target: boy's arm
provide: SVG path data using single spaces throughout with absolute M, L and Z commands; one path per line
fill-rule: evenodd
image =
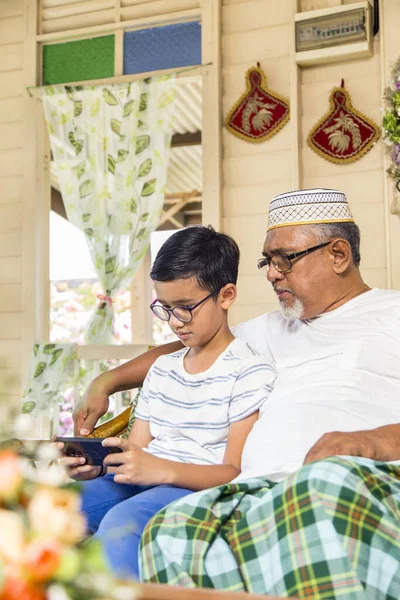
M 118 367 L 100 375 L 90 384 L 80 402 L 75 409 L 73 414 L 75 435 L 89 435 L 100 417 L 107 412 L 109 402 L 109 396 L 116 392 L 128 390 L 142 385 L 149 369 L 158 356 L 174 352 L 182 348 L 181 342 L 177 341 L 153 349 Z
M 228 438 L 223 464 L 219 465 L 197 465 L 177 462 L 156 457 L 145 451 L 131 441 L 118 438 L 109 438 L 103 442 L 103 446 L 116 446 L 122 448 L 123 454 L 111 454 L 105 459 L 104 463 L 109 466 L 119 464 L 115 471 L 114 481 L 118 483 L 149 485 L 170 485 L 197 491 L 228 483 L 240 473 L 241 456 L 244 444 L 248 434 L 258 417 L 258 411 L 246 418 L 231 425 L 229 429 Z

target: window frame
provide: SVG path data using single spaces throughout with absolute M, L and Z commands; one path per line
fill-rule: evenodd
M 195 9 L 125 22 L 119 21 L 105 25 L 34 36 L 35 57 L 35 82 L 42 85 L 42 45 L 85 39 L 110 34 L 115 34 L 114 77 L 87 81 L 65 82 L 59 85 L 89 85 L 125 82 L 180 71 L 176 68 L 137 74 L 123 75 L 123 32 L 196 20 L 200 20 L 202 27 L 202 65 L 183 68 L 177 77 L 186 79 L 202 75 L 202 139 L 203 159 L 202 222 L 219 230 L 221 225 L 222 179 L 221 172 L 222 154 L 221 106 L 221 0 L 201 0 L 199 9 Z M 35 119 L 36 138 L 35 143 L 36 174 L 34 192 L 36 203 L 35 223 L 32 229 L 36 251 L 31 260 L 32 269 L 35 273 L 33 295 L 35 301 L 34 322 L 32 326 L 35 341 L 48 341 L 50 335 L 49 220 L 48 216 L 51 208 L 50 159 L 50 148 L 41 101 L 36 101 L 34 110 L 30 115 L 31 120 Z M 132 343 L 116 346 L 84 345 L 77 351 L 87 358 L 128 358 L 143 351 L 143 346 L 151 342 L 151 315 L 148 306 L 151 295 L 151 286 L 148 276 L 150 261 L 149 252 L 132 284 L 132 315 L 140 315 L 132 329 Z M 32 93 L 40 100 L 40 90 L 36 88 Z

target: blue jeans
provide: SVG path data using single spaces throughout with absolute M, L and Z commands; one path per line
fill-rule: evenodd
M 148 521 L 160 510 L 172 502 L 191 493 L 191 490 L 164 485 L 152 487 L 147 486 L 120 484 L 114 482 L 114 475 L 110 474 L 103 477 L 83 482 L 82 493 L 82 510 L 88 520 L 88 529 L 96 538 L 101 540 L 109 563 L 117 577 L 127 579 L 138 579 L 138 554 L 141 535 Z

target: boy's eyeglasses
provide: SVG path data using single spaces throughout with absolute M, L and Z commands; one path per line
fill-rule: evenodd
M 157 304 L 158 300 L 156 299 L 150 306 L 151 310 L 155 316 L 164 321 L 169 321 L 172 313 L 175 318 L 184 323 L 188 323 L 192 321 L 193 317 L 192 312 L 203 303 L 212 296 L 219 293 L 220 289 L 218 289 L 208 295 L 200 301 L 194 305 L 190 306 L 179 306 L 172 308 L 167 308 L 161 304 Z
M 332 242 L 330 241 L 325 243 L 315 246 L 309 248 L 305 250 L 298 252 L 289 254 L 283 253 L 274 254 L 273 256 L 260 259 L 257 264 L 258 269 L 260 269 L 265 275 L 268 270 L 271 264 L 278 272 L 282 273 L 286 273 L 292 269 L 292 265 L 291 261 L 294 259 L 299 258 L 326 246 Z

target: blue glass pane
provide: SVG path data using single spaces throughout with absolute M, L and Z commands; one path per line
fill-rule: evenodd
M 197 22 L 189 22 L 129 32 L 124 34 L 124 74 L 132 74 L 164 69 L 196 65 L 201 64 L 201 25 Z

